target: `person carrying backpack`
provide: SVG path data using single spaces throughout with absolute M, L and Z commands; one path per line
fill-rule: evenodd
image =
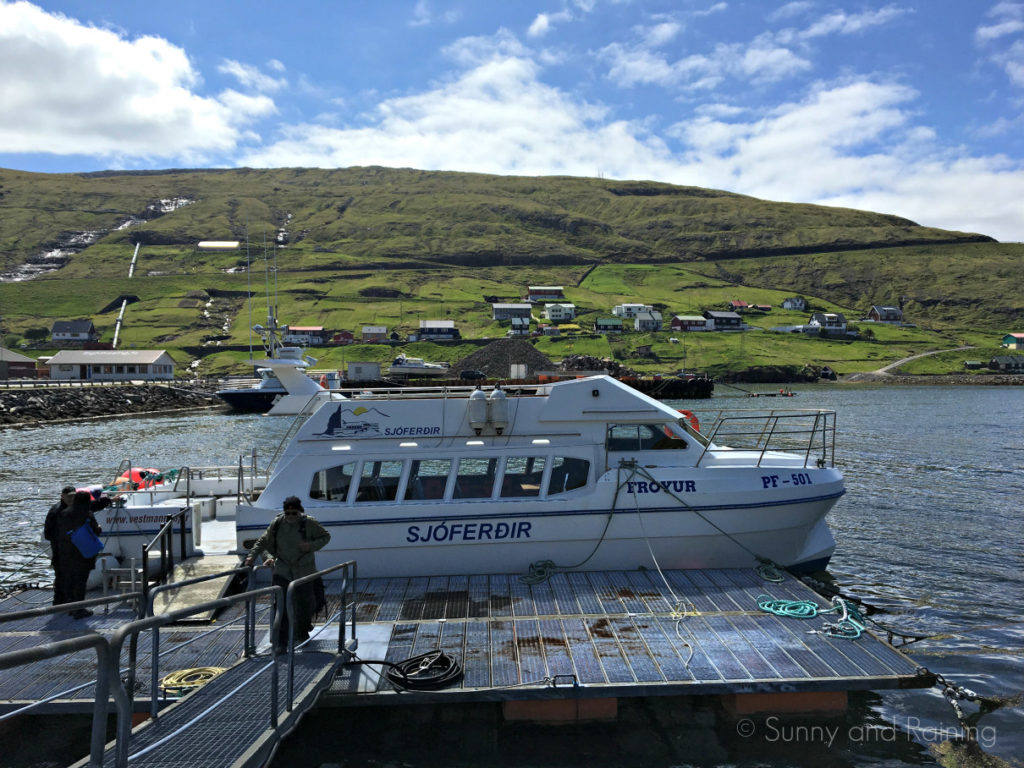
M 281 587 L 286 592 L 292 581 L 316 572 L 315 552 L 323 548 L 330 539 L 330 535 L 316 519 L 305 514 L 299 498 L 291 495 L 283 501 L 283 513 L 275 518 L 253 546 L 245 561 L 245 565 L 251 565 L 262 552 L 270 556 L 266 563 L 274 566 L 272 584 Z M 312 620 L 314 613 L 314 588 L 311 582 L 297 587 L 294 594 L 295 644 L 306 641 L 313 627 Z M 277 650 L 287 649 L 289 626 L 287 612 L 282 605 L 283 613 L 277 640 Z

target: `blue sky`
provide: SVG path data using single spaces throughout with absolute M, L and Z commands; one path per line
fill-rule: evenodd
M 652 180 L 722 189 L 772 200 L 838 205 L 901 215 L 925 225 L 984 233 L 1004 241 L 1024 241 L 1024 0 L 919 0 L 827 2 L 815 0 L 505 0 L 421 0 L 245 2 L 218 0 L 142 3 L 135 0 L 0 2 L 0 167 L 46 172 L 185 167 L 337 167 L 377 165 L 518 175 L 563 175 Z

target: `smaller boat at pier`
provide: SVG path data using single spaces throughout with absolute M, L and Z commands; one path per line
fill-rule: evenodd
M 389 369 L 389 376 L 400 378 L 431 377 L 447 377 L 451 375 L 450 365 L 446 363 L 437 363 L 427 362 L 422 358 L 405 356 L 405 354 L 399 354 L 392 362 Z

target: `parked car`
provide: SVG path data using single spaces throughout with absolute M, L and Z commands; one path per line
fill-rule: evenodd
M 478 370 L 469 369 L 459 372 L 459 378 L 463 380 L 469 381 L 482 380 L 487 378 L 487 375 L 483 372 Z

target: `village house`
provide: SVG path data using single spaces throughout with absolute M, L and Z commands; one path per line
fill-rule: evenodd
M 642 312 L 636 315 L 634 319 L 634 330 L 639 331 L 660 331 L 662 327 L 662 313 L 658 311 L 652 311 L 648 312 Z
M 1012 355 L 1008 356 L 998 356 L 991 358 L 988 367 L 993 370 L 1011 373 L 1024 373 L 1024 355 Z
M 531 318 L 532 305 L 528 303 L 492 303 L 492 319 L 495 321 L 502 321 L 511 320 L 515 318 L 524 318 L 528 320 Z
M 804 328 L 805 331 L 812 332 L 823 332 L 828 335 L 839 336 L 846 335 L 847 331 L 847 321 L 845 317 L 842 313 L 828 313 L 819 312 L 813 313 L 808 324 Z
M 323 326 L 289 326 L 286 332 L 282 333 L 282 341 L 286 344 L 297 344 L 303 346 L 319 346 L 326 342 L 327 334 Z
M 712 330 L 713 326 L 708 319 L 701 315 L 675 315 L 670 322 L 670 329 L 674 331 L 703 331 Z
M 510 321 L 511 327 L 506 333 L 506 335 L 511 337 L 518 336 L 528 336 L 530 333 L 530 317 L 513 317 Z
M 745 312 L 750 306 L 746 301 L 734 300 L 729 302 L 725 305 L 727 310 L 739 313 Z
M 545 305 L 544 312 L 545 319 L 551 322 L 555 322 L 559 323 L 575 319 L 575 305 L 570 303 L 550 303 Z
M 867 315 L 867 319 L 874 322 L 897 324 L 901 323 L 903 319 L 903 313 L 899 308 L 890 306 L 872 306 Z
M 741 330 L 745 327 L 742 319 L 737 312 L 707 310 L 702 314 L 711 330 L 719 331 L 734 330 Z
M 351 331 L 343 330 L 334 334 L 330 339 L 330 343 L 334 345 L 347 345 L 355 342 L 355 336 Z
M 653 307 L 643 304 L 632 303 L 617 305 L 611 310 L 613 315 L 621 318 L 634 319 L 640 313 L 653 311 Z
M 527 295 L 525 301 L 535 303 L 548 301 L 553 302 L 565 301 L 564 286 L 529 286 Z
M 1024 349 L 1024 333 L 1009 333 L 1004 336 L 1002 340 L 1001 346 L 1010 349 Z
M 373 343 L 387 340 L 387 330 L 386 326 L 363 326 L 361 330 L 361 338 L 364 343 Z
M 54 322 L 51 331 L 51 340 L 58 345 L 65 342 L 76 342 L 81 343 L 98 341 L 100 335 L 96 330 L 91 320 L 60 320 Z
M 789 297 L 783 300 L 782 305 L 783 309 L 799 311 L 805 311 L 807 308 L 807 301 L 802 297 L 796 296 L 798 297 Z
M 417 333 L 410 336 L 410 340 L 430 341 L 445 340 L 453 340 L 461 338 L 459 330 L 455 326 L 454 320 L 421 320 L 419 323 L 419 329 Z
M 33 378 L 37 377 L 36 360 L 0 346 L 0 380 L 19 378 Z
M 51 380 L 62 380 L 122 381 L 127 380 L 173 380 L 175 365 L 173 358 L 164 350 L 60 350 L 48 362 Z
M 603 317 L 595 320 L 594 327 L 595 332 L 600 334 L 615 333 L 622 333 L 622 318 L 618 317 Z

